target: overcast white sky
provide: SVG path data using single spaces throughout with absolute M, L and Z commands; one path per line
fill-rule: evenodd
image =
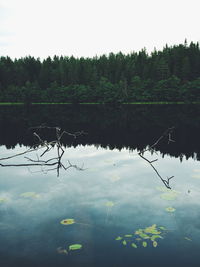
M 82 56 L 87 57 L 121 51 L 127 53 L 134 51 L 138 51 L 145 47 L 151 52 L 155 47 L 161 50 L 166 43 L 170 45 L 183 43 L 185 38 L 189 41 L 200 41 L 200 0 L 89 0 L 0 0 L 0 56 L 9 56 L 13 58 L 23 57 L 29 55 L 36 57 L 46 58 L 47 56 L 60 55 L 80 57 Z

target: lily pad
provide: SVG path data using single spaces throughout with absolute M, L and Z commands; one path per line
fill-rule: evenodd
M 69 250 L 78 250 L 82 248 L 82 245 L 80 244 L 73 244 L 69 246 Z
M 75 223 L 75 220 L 73 219 L 62 219 L 64 220 L 60 221 L 61 224 L 66 225 L 70 225 Z
M 200 169 L 195 169 L 192 171 L 196 172 L 200 172 Z
M 115 204 L 111 201 L 109 201 L 104 204 L 108 207 L 113 207 L 114 205 Z
M 110 181 L 115 182 L 119 181 L 121 179 L 120 176 L 116 175 L 113 175 L 110 179 Z
M 155 241 L 153 241 L 153 247 L 157 247 L 158 243 Z
M 142 229 L 141 229 L 139 229 L 135 231 L 135 235 L 139 235 L 144 232 L 143 231 Z
M 119 241 L 117 240 L 122 240 L 123 238 L 119 236 L 116 238 L 114 239 L 116 240 Z
M 167 230 L 165 227 L 161 226 L 158 228 L 162 230 Z
M 155 188 L 157 189 L 157 190 L 161 192 L 169 192 L 171 190 L 165 187 L 159 186 Z
M 160 197 L 165 200 L 175 200 L 177 198 L 177 194 L 171 193 L 165 193 L 160 196 Z
M 7 201 L 7 199 L 5 198 L 0 198 L 0 203 L 3 203 Z
M 153 233 L 156 229 L 156 224 L 153 224 L 153 225 L 145 228 L 144 231 L 146 233 Z
M 144 239 L 149 239 L 150 238 L 147 234 L 141 233 L 140 232 L 139 236 Z
M 184 239 L 188 241 L 192 241 L 193 240 L 187 237 L 184 237 Z
M 127 244 L 126 240 L 123 240 L 122 244 L 124 245 L 128 245 Z
M 111 160 L 104 160 L 105 163 L 113 163 L 113 161 Z
M 200 174 L 196 174 L 192 175 L 192 178 L 199 179 L 200 179 Z
M 158 238 L 163 239 L 163 237 L 159 235 L 153 235 L 151 238 L 152 241 L 156 241 L 154 240 Z
M 172 207 L 167 207 L 165 210 L 168 212 L 172 213 L 175 212 L 176 209 Z
M 134 243 L 131 244 L 132 247 L 137 248 L 137 245 Z
M 40 195 L 34 192 L 26 192 L 19 195 L 22 197 L 27 198 L 38 198 L 39 196 Z
M 131 234 L 127 234 L 123 236 L 125 237 L 129 238 L 127 237 L 132 237 L 132 235 Z
M 147 247 L 147 242 L 143 241 L 145 242 L 142 242 L 143 247 Z

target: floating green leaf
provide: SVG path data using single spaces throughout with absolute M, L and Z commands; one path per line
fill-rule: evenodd
M 38 198 L 39 196 L 39 194 L 37 194 L 34 192 L 27 192 L 20 194 L 21 197 L 28 198 Z
M 163 192 L 169 192 L 171 190 L 165 187 L 157 186 L 159 187 L 156 187 L 157 190 Z
M 70 225 L 75 223 L 75 220 L 73 219 L 62 219 L 64 220 L 60 221 L 61 224 L 66 225 Z
M 110 207 L 114 206 L 114 203 L 111 201 L 109 201 L 105 203 L 105 206 Z
M 173 190 L 169 190 L 167 193 L 161 194 L 161 198 L 165 200 L 175 200 L 179 194 L 180 192 Z
M 184 239 L 188 241 L 192 241 L 193 240 L 187 237 L 184 237 Z
M 200 172 L 200 169 L 195 169 L 192 171 L 196 172 Z
M 132 247 L 137 248 L 137 245 L 134 243 L 131 244 Z
M 139 229 L 135 231 L 136 236 L 137 235 L 141 235 L 139 234 L 143 233 L 143 230 L 141 229 Z
M 153 225 L 145 228 L 144 231 L 146 233 L 154 233 L 152 232 L 156 231 L 156 224 L 153 224 Z
M 0 198 L 0 203 L 3 203 L 7 201 L 7 199 L 5 198 Z
M 126 240 L 123 240 L 122 244 L 126 246 L 127 244 Z
M 158 238 L 163 239 L 163 237 L 159 235 L 153 235 L 151 238 L 152 241 L 156 241 L 154 240 Z
M 119 236 L 116 238 L 114 239 L 116 240 L 119 241 L 117 240 L 122 240 L 123 238 Z
M 175 200 L 177 198 L 177 194 L 171 193 L 165 193 L 161 195 L 161 198 L 165 200 Z
M 113 182 L 116 182 L 121 179 L 120 176 L 116 175 L 114 175 L 109 179 Z
M 162 230 L 168 230 L 164 227 L 162 226 L 158 227 Z
M 104 160 L 105 163 L 115 163 L 111 160 Z
M 123 236 L 125 237 L 129 238 L 127 237 L 132 237 L 132 235 L 131 234 L 127 234 Z
M 80 244 L 73 244 L 69 246 L 69 250 L 78 250 L 82 248 L 82 245 Z
M 150 238 L 147 234 L 141 233 L 140 232 L 139 236 L 144 239 L 149 239 Z
M 161 231 L 156 230 L 152 231 L 153 236 L 154 235 L 158 235 L 161 234 Z
M 147 242 L 143 241 L 142 243 L 143 247 L 147 247 Z
M 167 212 L 171 212 L 169 213 L 175 212 L 176 209 L 172 207 L 168 207 L 165 209 Z
M 155 241 L 153 241 L 153 247 L 157 247 L 158 243 Z
M 200 174 L 196 174 L 192 175 L 192 178 L 199 179 L 200 179 Z

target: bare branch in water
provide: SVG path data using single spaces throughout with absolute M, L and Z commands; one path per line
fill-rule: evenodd
M 171 139 L 171 135 L 175 127 L 170 127 L 172 128 L 169 128 L 157 139 L 155 143 L 154 143 L 146 149 L 145 149 L 138 153 L 139 156 L 147 162 L 148 162 L 153 169 L 156 173 L 157 175 L 163 183 L 168 189 L 171 189 L 170 184 L 170 180 L 175 176 L 172 176 L 168 178 L 164 179 L 160 174 L 153 164 L 155 162 L 159 160 L 157 159 L 151 161 L 147 159 L 144 155 L 144 153 L 148 151 L 152 151 L 153 152 L 155 147 L 160 143 L 160 141 L 167 137 L 168 139 L 168 145 L 171 142 L 175 142 L 175 141 Z
M 36 156 L 36 159 L 27 156 L 23 157 L 29 162 L 22 164 L 6 164 L 0 163 L 0 166 L 5 167 L 19 167 L 24 166 L 28 167 L 33 166 L 41 166 L 41 172 L 46 173 L 53 170 L 57 170 L 57 176 L 61 175 L 60 174 L 60 169 L 68 170 L 70 168 L 74 168 L 78 170 L 84 170 L 83 166 L 81 167 L 73 164 L 68 160 L 66 166 L 62 161 L 63 156 L 65 151 L 61 143 L 61 140 L 64 135 L 72 136 L 74 139 L 83 134 L 87 134 L 82 131 L 73 133 L 70 133 L 66 131 L 61 131 L 61 127 L 52 127 L 44 125 L 40 125 L 42 126 L 32 127 L 28 129 L 34 129 L 33 135 L 37 138 L 38 142 L 37 144 L 23 152 L 7 157 L 1 158 L 0 161 L 12 159 L 16 157 L 20 156 L 43 149 L 45 149 L 41 154 Z M 160 174 L 153 164 L 155 162 L 159 160 L 157 159 L 151 160 L 151 161 L 144 156 L 145 152 L 149 151 L 152 152 L 156 152 L 155 149 L 158 144 L 165 138 L 168 137 L 168 144 L 175 141 L 171 137 L 174 127 L 171 127 L 166 130 L 154 143 L 147 148 L 137 154 L 150 165 L 156 173 L 165 186 L 169 189 L 171 189 L 170 185 L 170 181 L 174 176 L 164 179 Z M 49 129 L 55 131 L 56 139 L 52 141 L 48 142 L 41 137 L 36 131 L 41 129 Z M 42 157 L 48 154 L 52 149 L 56 149 L 56 156 L 48 159 L 42 159 Z M 46 167 L 55 166 L 52 168 L 46 168 Z
M 60 173 L 60 169 L 68 170 L 70 168 L 74 168 L 78 170 L 84 170 L 83 168 L 76 165 L 71 164 L 71 163 L 68 159 L 68 165 L 64 165 L 62 162 L 62 158 L 65 152 L 64 148 L 62 147 L 61 140 L 64 134 L 71 136 L 75 138 L 83 134 L 85 134 L 83 131 L 77 132 L 73 134 L 66 131 L 61 131 L 61 128 L 57 127 L 51 127 L 43 125 L 40 126 L 28 128 L 31 129 L 36 129 L 34 130 L 43 129 L 48 129 L 55 130 L 56 139 L 53 141 L 48 142 L 45 140 L 43 140 L 41 136 L 35 131 L 33 134 L 38 140 L 38 143 L 33 146 L 32 148 L 26 150 L 26 151 L 7 157 L 1 158 L 0 161 L 5 160 L 7 160 L 33 152 L 37 151 L 40 149 L 45 149 L 39 157 L 37 154 L 36 159 L 35 159 L 25 156 L 24 158 L 30 163 L 16 164 L 6 164 L 0 163 L 0 166 L 5 167 L 20 167 L 24 166 L 28 167 L 33 166 L 39 166 L 42 168 L 49 166 L 56 166 L 53 168 L 44 170 L 43 168 L 41 172 L 46 172 L 53 170 L 57 170 L 57 175 L 58 177 Z M 57 156 L 46 160 L 40 159 L 49 152 L 53 149 L 54 149 L 55 147 Z

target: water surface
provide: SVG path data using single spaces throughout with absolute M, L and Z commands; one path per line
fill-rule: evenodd
M 161 117 L 155 125 L 156 120 L 153 116 L 147 121 L 149 132 L 139 131 L 146 122 L 138 120 L 138 125 L 126 124 L 120 120 L 118 125 L 116 119 L 105 126 L 105 122 L 95 131 L 92 127 L 93 121 L 75 124 L 75 116 L 80 123 L 83 119 L 79 109 L 77 114 L 71 110 L 65 110 L 65 116 L 72 119 L 71 123 L 65 124 L 66 118 L 60 121 L 60 117 L 47 123 L 59 125 L 59 122 L 71 131 L 83 128 L 88 134 L 74 140 L 69 138 L 64 142 L 65 152 L 62 161 L 67 165 L 67 160 L 85 169 L 81 171 L 72 168 L 61 171 L 58 178 L 56 170 L 51 171 L 44 167 L 0 167 L 0 234 L 1 238 L 0 261 L 1 266 L 99 266 L 170 266 L 199 266 L 199 249 L 200 225 L 199 221 L 200 199 L 200 168 L 197 155 L 199 143 L 194 148 L 191 138 L 185 147 L 177 148 L 180 143 L 177 137 L 183 140 L 190 130 L 182 131 L 182 136 L 180 129 L 186 129 L 187 118 L 192 116 L 189 111 L 182 121 L 173 119 L 178 129 L 174 131 L 173 138 L 177 143 L 168 145 L 167 141 L 162 143 L 155 153 L 146 152 L 145 156 L 150 160 L 159 159 L 153 164 L 164 178 L 174 176 L 170 183 L 172 189 L 169 193 L 151 166 L 138 155 L 139 151 L 156 140 L 163 129 L 169 126 L 167 114 L 173 114 L 173 106 L 172 111 L 162 112 L 165 123 L 161 126 Z M 32 140 L 32 133 L 17 135 L 25 129 L 21 127 L 13 128 L 13 121 L 4 121 L 4 128 L 1 133 L 1 143 L 0 152 L 1 158 L 24 151 L 37 140 Z M 145 229 L 151 226 L 156 227 L 156 231 L 160 232 L 155 240 L 157 244 L 153 244 L 152 233 L 146 233 L 149 238 L 136 234 L 138 229 Z M 28 161 L 22 156 L 7 161 L 7 163 L 23 164 Z M 41 117 L 37 117 L 35 121 L 27 120 L 23 127 L 39 125 Z M 73 219 L 75 223 L 67 225 L 60 224 L 63 219 Z M 69 246 L 74 244 L 81 244 L 82 248 L 78 250 L 69 250 Z M 38 155 L 42 155 L 40 150 L 29 155 L 32 159 L 36 159 Z M 199 127 L 193 118 L 192 129 L 199 131 Z M 26 119 L 32 117 L 32 113 L 23 110 Z M 56 150 L 52 150 L 46 157 L 52 157 L 56 156 Z M 155 110 L 150 110 L 150 114 L 156 114 Z M 190 135 L 194 137 L 196 133 L 190 131 Z M 130 111 L 137 114 L 140 110 Z M 48 138 L 53 137 L 48 132 Z M 19 121 L 16 114 L 15 121 Z M 67 249 L 67 253 L 60 253 Z M 17 139 L 13 139 L 14 133 Z M 123 138 L 128 135 L 128 139 Z M 133 247 L 133 242 L 137 247 Z

